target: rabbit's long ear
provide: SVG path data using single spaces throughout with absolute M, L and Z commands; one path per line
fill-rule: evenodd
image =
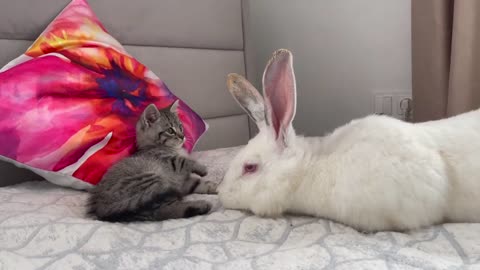
M 292 124 L 296 110 L 296 85 L 291 52 L 284 49 L 280 49 L 275 52 L 266 67 L 263 76 L 263 82 L 265 102 L 266 115 L 269 125 L 275 132 L 276 138 L 280 145 L 284 147 L 288 145 L 288 141 L 292 134 L 294 135 Z
M 246 79 L 242 76 L 236 73 L 232 73 L 228 75 L 227 86 L 230 92 L 235 99 L 238 103 L 247 113 L 256 124 L 259 129 L 265 127 L 265 108 L 263 98 L 256 88 Z

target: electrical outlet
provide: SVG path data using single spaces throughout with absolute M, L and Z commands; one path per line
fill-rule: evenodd
M 403 119 L 410 113 L 411 115 L 412 105 L 412 98 L 410 94 L 399 94 L 393 97 L 393 101 L 395 113 L 397 116 Z
M 410 93 L 401 92 L 399 93 L 374 93 L 374 113 L 379 114 L 388 115 L 401 120 L 410 121 L 412 113 L 412 98 Z

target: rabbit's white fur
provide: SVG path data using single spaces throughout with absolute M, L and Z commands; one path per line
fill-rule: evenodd
M 296 136 L 291 124 L 285 129 L 287 143 L 285 147 L 278 141 L 275 130 L 268 124 L 264 125 L 256 118 L 260 131 L 234 159 L 218 189 L 221 202 L 227 208 L 251 210 L 254 214 L 265 216 L 278 216 L 285 212 L 318 216 L 338 221 L 364 231 L 391 230 L 406 230 L 448 221 L 453 222 L 480 222 L 480 111 L 478 110 L 443 120 L 414 124 L 408 123 L 385 116 L 370 116 L 351 122 L 322 138 Z M 252 116 L 250 109 L 256 104 L 246 102 L 248 95 L 242 101 L 238 90 L 232 92 L 242 106 Z M 259 164 L 256 173 L 244 173 L 244 164 Z M 245 83 L 239 75 L 232 75 L 228 78 L 238 87 L 245 88 L 239 81 Z M 275 53 L 290 54 L 286 49 Z M 267 105 L 267 124 L 269 109 Z M 265 103 L 269 101 L 266 96 Z

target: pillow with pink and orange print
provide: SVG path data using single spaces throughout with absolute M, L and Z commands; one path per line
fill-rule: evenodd
M 178 99 L 154 73 L 126 52 L 122 45 L 108 34 L 85 0 L 73 0 L 50 24 L 25 53 L 12 61 L 0 70 L 0 158 L 36 172 L 47 180 L 59 185 L 80 189 L 87 189 L 97 184 L 110 166 L 121 159 L 130 155 L 135 149 L 135 125 L 146 106 L 153 103 L 160 109 L 168 107 Z M 190 152 L 207 127 L 200 116 L 180 100 L 178 113 L 183 125 L 186 139 L 184 147 Z

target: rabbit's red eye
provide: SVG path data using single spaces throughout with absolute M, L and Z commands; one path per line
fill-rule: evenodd
M 243 173 L 245 174 L 249 173 L 253 173 L 257 171 L 258 165 L 256 164 L 245 164 L 244 166 Z

